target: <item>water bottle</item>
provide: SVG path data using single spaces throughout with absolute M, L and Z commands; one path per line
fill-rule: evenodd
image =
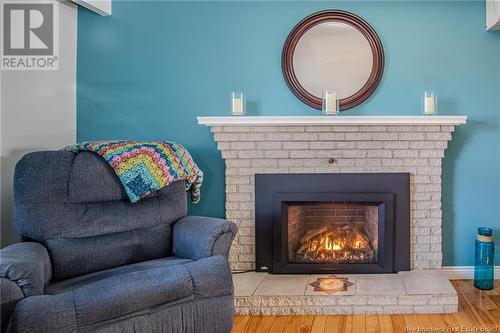
M 477 237 L 475 241 L 475 258 L 474 281 L 474 287 L 484 290 L 490 290 L 494 288 L 494 243 L 492 235 L 492 229 L 488 227 L 479 227 Z

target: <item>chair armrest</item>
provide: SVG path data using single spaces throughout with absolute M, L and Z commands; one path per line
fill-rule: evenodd
M 30 333 L 34 332 L 41 333 L 66 332 L 77 332 L 77 326 L 75 301 L 73 292 L 65 292 L 54 295 L 39 295 L 26 298 L 19 301 L 8 323 L 7 332 L 26 333 Z
M 195 216 L 189 216 L 179 219 L 173 226 L 173 254 L 174 256 L 196 260 L 207 257 L 217 255 L 221 255 L 227 258 L 229 253 L 229 249 L 234 238 L 237 232 L 237 227 L 233 222 L 223 219 Z
M 43 294 L 44 288 L 51 279 L 52 269 L 49 255 L 44 246 L 38 243 L 32 242 L 24 242 L 14 244 L 0 250 L 0 278 L 9 280 L 17 284 L 25 297 Z
M 4 278 L 0 278 L 0 293 L 1 297 L 0 306 L 0 312 L 1 332 L 5 332 L 7 325 L 12 314 L 16 306 L 16 304 L 24 298 L 24 295 L 22 291 L 16 283 Z

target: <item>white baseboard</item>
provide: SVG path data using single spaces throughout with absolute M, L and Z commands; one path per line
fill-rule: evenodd
M 441 270 L 447 275 L 450 280 L 457 279 L 473 279 L 474 277 L 474 266 L 443 266 Z M 494 272 L 495 278 L 500 278 L 500 266 L 495 266 Z

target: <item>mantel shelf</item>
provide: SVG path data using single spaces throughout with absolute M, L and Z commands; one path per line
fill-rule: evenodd
M 197 117 L 198 124 L 209 126 L 281 126 L 314 125 L 318 126 L 327 125 L 454 125 L 466 124 L 467 116 L 426 115 L 412 116 L 390 116 L 385 116 L 219 116 Z

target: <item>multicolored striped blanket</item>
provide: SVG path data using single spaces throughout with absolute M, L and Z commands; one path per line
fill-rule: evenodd
M 82 151 L 88 151 L 98 154 L 108 162 L 116 173 L 124 187 L 131 202 L 135 202 L 168 185 L 178 180 L 186 180 L 186 191 L 190 191 L 192 202 L 197 203 L 200 199 L 200 189 L 203 178 L 203 173 L 198 167 L 187 150 L 181 145 L 174 142 L 167 142 L 107 141 L 93 141 L 80 143 L 64 148 L 75 153 Z

